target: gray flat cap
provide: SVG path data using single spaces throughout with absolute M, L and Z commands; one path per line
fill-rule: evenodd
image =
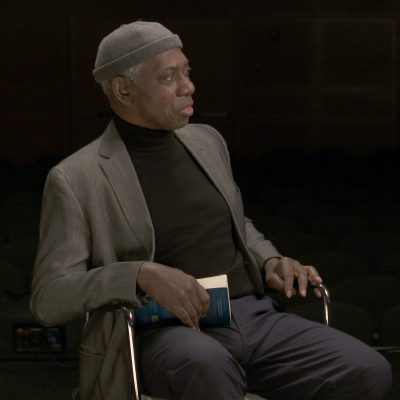
M 123 25 L 109 34 L 101 41 L 99 45 L 93 73 L 96 83 L 113 77 L 132 67 L 145 61 L 156 55 L 168 50 L 175 48 L 183 48 L 182 43 L 178 35 L 174 34 L 162 25 L 155 22 L 137 21 L 129 24 Z

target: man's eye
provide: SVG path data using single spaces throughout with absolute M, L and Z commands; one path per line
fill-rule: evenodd
M 184 75 L 187 77 L 189 77 L 191 72 L 191 70 L 189 67 L 188 69 L 184 71 Z
M 163 77 L 163 80 L 168 81 L 172 81 L 174 77 L 174 74 L 172 73 L 167 73 L 169 74 L 165 74 Z

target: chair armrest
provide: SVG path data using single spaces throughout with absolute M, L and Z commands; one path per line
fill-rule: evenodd
M 331 306 L 330 308 L 331 303 L 330 299 L 330 295 L 329 291 L 325 285 L 321 283 L 317 284 L 311 284 L 311 286 L 316 288 L 320 290 L 324 304 L 324 320 L 326 325 L 330 327 L 331 319 Z

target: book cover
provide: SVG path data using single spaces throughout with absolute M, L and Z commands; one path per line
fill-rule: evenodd
M 209 310 L 206 316 L 200 320 L 200 325 L 207 326 L 226 326 L 230 324 L 231 318 L 231 314 L 228 283 L 227 279 L 227 275 L 220 275 L 216 276 L 198 279 L 198 282 L 206 289 L 210 296 L 210 305 Z M 148 297 L 148 303 L 135 309 L 136 322 L 140 324 L 149 324 L 167 320 L 176 319 L 176 316 L 165 308 L 160 305 L 152 299 Z

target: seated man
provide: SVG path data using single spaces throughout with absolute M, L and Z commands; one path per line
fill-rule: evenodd
M 59 324 L 89 312 L 90 316 L 84 332 L 81 348 L 81 399 L 86 400 L 128 400 L 130 396 L 129 356 L 124 320 L 121 313 L 108 306 L 122 301 L 138 306 L 149 295 L 177 316 L 179 323 L 159 325 L 139 329 L 137 335 L 144 392 L 164 399 L 211 400 L 242 400 L 247 390 L 272 399 L 384 399 L 391 387 L 391 368 L 383 357 L 356 339 L 326 326 L 286 313 L 278 312 L 273 301 L 264 290 L 264 284 L 291 297 L 298 291 L 304 297 L 309 282 L 322 282 L 316 269 L 281 255 L 243 214 L 240 192 L 233 180 L 226 143 L 211 126 L 188 124 L 193 108 L 194 86 L 189 76 L 190 68 L 179 37 L 158 23 L 135 22 L 120 27 L 104 38 L 99 46 L 94 72 L 95 80 L 101 84 L 113 111 L 112 120 L 102 136 L 66 159 L 50 171 L 45 185 L 39 245 L 32 286 L 31 309 L 43 325 Z M 209 296 L 195 279 L 227 273 L 231 295 L 232 321 L 229 327 L 199 327 L 199 320 L 208 312 Z

